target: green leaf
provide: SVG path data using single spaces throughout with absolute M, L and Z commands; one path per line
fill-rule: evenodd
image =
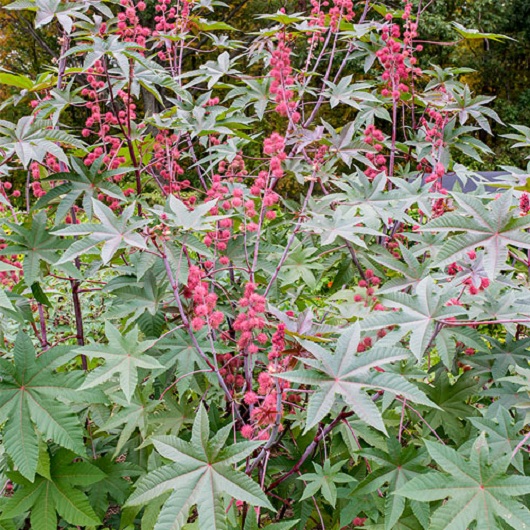
M 138 383 L 138 368 L 155 370 L 165 368 L 157 360 L 144 353 L 155 344 L 155 340 L 139 341 L 137 327 L 123 335 L 108 320 L 105 324 L 105 333 L 109 342 L 105 345 L 95 344 L 76 349 L 76 353 L 92 358 L 103 358 L 107 363 L 90 372 L 79 390 L 95 387 L 113 378 L 118 373 L 120 386 L 128 402 L 130 402 Z
M 5 223 L 9 230 L 2 233 L 2 237 L 6 240 L 8 244 L 4 249 L 0 250 L 0 255 L 5 255 L 20 254 L 24 256 L 23 261 L 23 268 L 25 284 L 31 287 L 41 278 L 40 264 L 43 262 L 51 265 L 56 262 L 59 256 L 58 251 L 66 248 L 67 244 L 59 238 L 51 234 L 46 226 L 47 221 L 45 212 L 40 212 L 33 216 L 31 220 L 23 224 L 18 224 L 7 222 Z
M 494 280 L 499 272 L 507 267 L 508 246 L 512 245 L 517 248 L 530 248 L 530 235 L 524 230 L 530 227 L 530 219 L 526 217 L 515 217 L 511 211 L 512 199 L 512 193 L 509 189 L 497 199 L 489 203 L 487 208 L 480 199 L 472 196 L 453 192 L 452 195 L 459 207 L 458 211 L 446 214 L 431 221 L 422 227 L 423 231 L 442 232 L 464 232 L 450 237 L 438 252 L 432 266 L 439 267 L 452 263 L 468 252 L 475 251 L 479 246 L 484 248 L 484 268 L 490 279 Z
M 4 439 L 6 450 L 22 474 L 30 480 L 34 479 L 38 463 L 39 437 L 37 431 L 58 444 L 81 455 L 85 453 L 82 430 L 78 417 L 65 402 L 70 401 L 75 395 L 76 380 L 71 378 L 65 373 L 54 373 L 50 365 L 57 356 L 64 357 L 64 351 L 59 348 L 49 350 L 37 358 L 33 345 L 28 336 L 21 332 L 17 336 L 14 351 L 14 364 L 9 373 L 5 373 L 0 381 L 0 416 L 4 422 Z
M 126 199 L 119 187 L 109 180 L 118 175 L 125 175 L 133 170 L 133 168 L 123 167 L 116 170 L 103 170 L 103 155 L 88 166 L 74 157 L 69 158 L 72 172 L 55 173 L 42 182 L 60 182 L 60 184 L 50 189 L 48 193 L 39 199 L 33 207 L 34 210 L 44 208 L 52 203 L 57 202 L 55 222 L 57 224 L 62 221 L 76 202 L 81 198 L 87 218 L 91 219 L 93 214 L 92 199 L 96 198 L 100 193 L 121 201 Z
M 385 485 L 389 485 L 386 493 L 385 512 L 385 530 L 392 530 L 402 515 L 405 508 L 405 502 L 403 498 L 393 492 L 402 487 L 415 477 L 424 473 L 428 458 L 424 450 L 419 451 L 414 446 L 402 447 L 396 438 L 390 437 L 387 440 L 388 452 L 372 448 L 360 450 L 359 454 L 373 462 L 375 467 L 359 485 L 354 492 L 355 495 L 363 495 L 376 492 Z
M 206 412 L 201 404 L 193 425 L 192 442 L 186 442 L 174 436 L 155 437 L 152 442 L 160 455 L 174 462 L 153 471 L 138 481 L 136 490 L 126 503 L 131 506 L 146 504 L 167 492 L 172 493 L 163 506 L 155 526 L 156 530 L 180 530 L 187 520 L 190 508 L 197 504 L 200 528 L 218 529 L 222 530 L 227 529 L 223 498 L 232 497 L 247 502 L 252 505 L 273 509 L 260 487 L 249 477 L 243 473 L 233 469 L 232 464 L 247 457 L 262 444 L 258 442 L 237 443 L 221 451 L 222 444 L 217 443 L 215 436 L 210 439 L 208 421 Z M 229 434 L 229 430 L 224 429 L 224 441 Z
M 124 246 L 138 248 L 143 250 L 147 248 L 143 237 L 136 232 L 148 222 L 144 219 L 129 222 L 133 216 L 135 205 L 131 204 L 125 208 L 119 217 L 114 214 L 110 208 L 96 199 L 92 199 L 92 205 L 95 216 L 100 220 L 101 224 L 91 223 L 72 225 L 54 230 L 53 234 L 65 236 L 75 236 L 88 235 L 89 237 L 75 241 L 54 265 L 58 265 L 71 261 L 99 244 L 104 243 L 101 252 L 101 258 L 104 264 L 108 263 L 117 251 Z
M 58 516 L 62 517 L 69 523 L 73 525 L 93 526 L 101 523 L 84 493 L 75 486 L 80 485 L 85 485 L 97 483 L 104 478 L 105 474 L 96 467 L 86 462 L 75 461 L 79 457 L 65 450 L 59 450 L 50 459 L 50 477 L 37 476 L 33 484 L 23 481 L 15 493 L 2 507 L 2 517 L 16 517 L 30 510 L 32 529 L 37 530 L 56 530 Z
M 312 354 L 313 358 L 302 358 L 302 362 L 310 367 L 310 369 L 300 369 L 280 374 L 277 376 L 292 382 L 316 387 L 309 399 L 305 433 L 322 420 L 331 410 L 336 401 L 336 396 L 340 396 L 348 407 L 358 415 L 360 419 L 379 430 L 386 433 L 386 429 L 379 410 L 366 389 L 387 391 L 391 394 L 404 396 L 411 401 L 435 406 L 422 392 L 400 375 L 388 372 L 382 373 L 373 368 L 409 358 L 409 352 L 403 348 L 397 347 L 380 348 L 376 345 L 368 351 L 358 354 L 357 349 L 361 337 L 359 323 L 355 324 L 343 332 L 337 342 L 334 354 L 315 343 L 304 340 L 299 341 L 307 351 Z
M 466 39 L 489 39 L 500 42 L 504 40 L 516 40 L 506 35 L 491 33 L 483 33 L 478 30 L 474 29 L 467 29 L 456 21 L 453 21 L 452 24 L 457 32 L 461 35 Z
M 315 473 L 307 473 L 297 478 L 308 483 L 305 488 L 300 501 L 314 496 L 320 491 L 326 501 L 335 508 L 337 497 L 337 491 L 336 484 L 352 483 L 357 481 L 353 477 L 340 471 L 343 466 L 347 461 L 342 461 L 337 463 L 332 466 L 330 460 L 325 460 L 323 467 L 313 461 Z
M 530 527 L 530 511 L 518 501 L 511 499 L 530 493 L 530 478 L 519 475 L 507 475 L 506 471 L 510 463 L 510 457 L 494 461 L 490 458 L 488 444 L 482 435 L 474 443 L 470 458 L 466 459 L 450 447 L 436 443 L 425 441 L 427 449 L 432 458 L 444 472 L 432 471 L 413 479 L 395 493 L 411 499 L 422 501 L 432 501 L 450 498 L 432 514 L 430 530 L 454 530 L 467 528 L 475 520 L 478 528 L 498 528 L 501 521 L 516 530 Z

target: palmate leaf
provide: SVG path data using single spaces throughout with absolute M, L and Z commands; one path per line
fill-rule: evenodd
M 100 431 L 105 431 L 111 433 L 114 431 L 119 431 L 119 436 L 115 444 L 114 455 L 116 458 L 120 455 L 124 445 L 131 438 L 135 432 L 138 432 L 140 441 L 143 442 L 147 436 L 148 428 L 154 416 L 159 421 L 159 414 L 154 415 L 155 411 L 161 407 L 160 403 L 149 400 L 149 396 L 153 390 L 150 386 L 146 385 L 137 390 L 130 402 L 116 394 L 112 396 L 113 402 L 117 405 L 110 416 L 100 427 Z M 175 417 L 175 424 L 179 426 L 179 420 Z
M 144 250 L 147 248 L 143 237 L 136 231 L 147 224 L 148 220 L 141 220 L 131 221 L 134 211 L 135 205 L 131 204 L 124 209 L 120 216 L 116 216 L 109 207 L 96 199 L 92 199 L 92 205 L 95 216 L 100 220 L 102 224 L 88 223 L 69 226 L 52 231 L 55 235 L 70 236 L 88 235 L 88 237 L 75 241 L 55 264 L 60 264 L 68 262 L 96 247 L 99 243 L 104 243 L 101 252 L 101 257 L 104 264 L 108 263 L 119 249 L 125 246 L 137 248 Z
M 155 340 L 139 341 L 137 326 L 123 336 L 110 322 L 105 321 L 105 333 L 109 342 L 105 345 L 95 344 L 82 347 L 75 350 L 76 353 L 92 358 L 102 358 L 107 362 L 103 365 L 90 372 L 79 390 L 95 387 L 113 378 L 115 374 L 119 374 L 120 387 L 129 403 L 138 383 L 138 369 L 141 368 L 153 370 L 165 368 L 156 359 L 144 353 L 154 345 Z
M 214 216 L 209 214 L 210 210 L 215 207 L 217 200 L 212 200 L 199 205 L 191 210 L 183 202 L 170 194 L 166 203 L 164 210 L 153 210 L 153 212 L 159 215 L 163 213 L 165 217 L 164 221 L 168 226 L 179 229 L 198 231 L 211 229 L 212 224 L 226 216 Z
M 93 465 L 83 461 L 77 461 L 77 456 L 68 451 L 61 449 L 54 454 L 50 460 L 47 450 L 41 451 L 41 457 L 47 460 L 47 472 L 36 476 L 34 482 L 27 481 L 19 474 L 13 474 L 15 484 L 20 484 L 13 496 L 9 498 L 2 508 L 1 518 L 13 518 L 23 515 L 29 511 L 32 530 L 57 530 L 58 515 L 72 525 L 91 526 L 101 524 L 87 497 L 77 486 L 87 486 L 98 482 L 105 478 L 105 473 Z
M 168 298 L 167 291 L 167 283 L 164 278 L 155 275 L 149 268 L 140 282 L 136 276 L 120 276 L 113 279 L 104 287 L 103 292 L 110 292 L 115 296 L 104 318 L 120 318 L 127 317 L 129 322 L 135 322 L 139 324 L 143 333 L 148 336 L 159 336 L 159 334 L 148 333 L 148 329 L 143 324 L 142 318 L 154 320 L 159 317 L 164 321 L 164 315 L 161 309 L 162 303 Z M 145 255 L 151 254 L 141 253 Z
M 385 530 L 392 530 L 402 515 L 405 508 L 405 499 L 398 495 L 394 495 L 395 491 L 402 487 L 415 477 L 423 473 L 428 462 L 428 457 L 424 450 L 419 450 L 415 446 L 402 447 L 395 436 L 387 438 L 388 452 L 373 448 L 365 449 L 358 453 L 374 463 L 373 471 L 361 482 L 353 495 L 363 495 L 376 492 L 387 483 L 388 491 L 386 495 L 385 510 Z
M 312 428 L 330 412 L 338 396 L 342 397 L 347 406 L 364 421 L 375 428 L 386 433 L 386 429 L 379 409 L 365 389 L 380 390 L 396 395 L 401 395 L 411 401 L 431 406 L 435 406 L 421 391 L 399 374 L 374 370 L 374 368 L 405 359 L 411 356 L 406 349 L 394 346 L 382 348 L 376 346 L 366 352 L 358 354 L 357 349 L 360 339 L 360 325 L 356 323 L 344 331 L 338 340 L 333 353 L 312 342 L 304 340 L 300 342 L 305 349 L 312 354 L 314 358 L 301 358 L 302 362 L 310 367 L 310 369 L 300 369 L 280 374 L 277 376 L 289 381 L 315 387 L 314 393 L 309 396 L 305 432 Z
M 424 389 L 426 394 L 439 407 L 426 413 L 425 418 L 430 427 L 434 429 L 443 428 L 444 432 L 454 440 L 459 442 L 466 436 L 466 432 L 463 421 L 473 416 L 477 415 L 477 409 L 468 404 L 469 398 L 478 392 L 478 385 L 472 375 L 472 372 L 466 372 L 459 377 L 456 382 L 451 383 L 447 371 L 442 368 L 437 373 L 433 385 L 429 385 L 422 383 L 419 384 L 420 388 Z
M 484 418 L 469 418 L 474 427 L 487 436 L 488 444 L 491 450 L 492 458 L 499 458 L 507 455 L 511 455 L 521 439 L 521 435 L 519 434 L 524 427 L 525 421 L 514 421 L 509 411 L 505 408 L 500 406 L 497 411 L 495 420 Z M 524 473 L 524 466 L 523 451 L 518 451 L 514 456 L 512 460 L 512 464 L 520 473 Z
M 363 221 L 363 217 L 353 217 L 351 214 L 351 208 L 339 207 L 329 216 L 324 215 L 317 213 L 312 214 L 311 219 L 304 223 L 302 227 L 320 235 L 322 245 L 330 245 L 339 237 L 354 244 L 363 248 L 367 248 L 365 243 L 361 236 L 365 235 L 380 236 L 385 234 L 371 228 L 360 225 Z
M 414 295 L 402 293 L 389 293 L 382 297 L 382 303 L 389 307 L 402 310 L 398 312 L 380 312 L 363 320 L 362 325 L 363 330 L 374 330 L 396 325 L 400 327 L 399 333 L 395 333 L 396 337 L 403 337 L 406 333 L 411 332 L 409 343 L 410 349 L 419 361 L 421 359 L 430 342 L 435 330 L 437 323 L 448 318 L 462 315 L 466 313 L 465 309 L 458 305 L 446 306 L 447 302 L 453 297 L 454 291 L 450 289 L 443 289 L 435 284 L 431 277 L 427 277 L 417 284 Z
M 475 441 L 469 460 L 450 447 L 428 441 L 424 442 L 431 457 L 444 472 L 432 471 L 422 476 L 416 477 L 396 492 L 396 494 L 419 501 L 428 502 L 450 498 L 432 514 L 429 530 L 466 530 L 475 520 L 479 529 L 500 528 L 500 521 L 516 530 L 530 528 L 530 511 L 520 502 L 514 498 L 530 493 L 530 477 L 518 475 L 510 475 L 506 473 L 510 463 L 510 456 L 494 459 L 490 458 L 488 445 L 483 434 Z
M 0 251 L 0 255 L 7 255 L 20 254 L 24 256 L 23 261 L 23 265 L 24 279 L 27 285 L 31 287 L 40 278 L 40 267 L 41 261 L 51 265 L 58 260 L 59 252 L 67 247 L 67 243 L 49 232 L 46 226 L 46 216 L 45 212 L 40 212 L 32 217 L 31 223 L 17 224 L 4 221 L 5 225 L 8 227 L 8 231 L 3 231 L 1 235 L 7 241 L 8 245 Z
M 32 481 L 37 470 L 38 454 L 38 443 L 41 435 L 72 451 L 82 455 L 85 451 L 82 429 L 78 417 L 64 401 L 74 401 L 79 379 L 64 373 L 53 373 L 53 362 L 65 356 L 65 348 L 52 348 L 37 358 L 32 342 L 26 334 L 20 332 L 17 337 L 14 350 L 14 364 L 1 366 L 0 395 L 0 421 L 4 422 L 4 439 L 5 449 L 22 475 Z
M 23 116 L 16 124 L 0 119 L 0 149 L 5 160 L 15 155 L 26 169 L 32 161 L 42 162 L 47 154 L 51 154 L 64 163 L 69 164 L 63 149 L 59 144 L 70 145 L 82 149 L 85 144 L 63 130 L 55 129 L 51 120 L 38 120 L 32 116 Z
M 345 473 L 340 470 L 347 461 L 342 461 L 332 465 L 330 460 L 326 460 L 322 466 L 313 461 L 315 473 L 307 473 L 297 478 L 308 483 L 305 488 L 300 501 L 311 497 L 315 495 L 320 491 L 325 500 L 335 508 L 337 497 L 337 491 L 336 484 L 352 483 L 357 481 L 353 477 Z
M 317 263 L 318 258 L 316 249 L 304 247 L 296 238 L 285 261 L 280 274 L 280 280 L 283 285 L 287 285 L 292 284 L 301 279 L 309 288 L 316 288 L 316 282 L 315 273 L 323 268 L 323 264 Z
M 96 197 L 101 193 L 118 200 L 123 201 L 125 197 L 119 187 L 111 181 L 112 177 L 130 172 L 132 168 L 123 167 L 119 169 L 102 171 L 104 154 L 89 166 L 84 165 L 75 157 L 70 157 L 71 172 L 55 173 L 41 182 L 62 182 L 50 190 L 47 194 L 40 198 L 34 206 L 35 210 L 43 208 L 56 201 L 58 202 L 55 219 L 56 224 L 63 220 L 79 198 L 81 198 L 85 214 L 90 220 L 93 214 L 92 199 Z
M 508 374 L 510 367 L 527 367 L 530 361 L 530 338 L 515 340 L 513 336 L 507 333 L 505 339 L 501 341 L 494 338 L 486 337 L 492 348 L 482 348 L 473 356 L 469 360 L 470 366 L 488 366 L 494 380 L 498 380 Z
M 441 267 L 455 261 L 467 252 L 483 247 L 485 252 L 483 263 L 485 271 L 490 279 L 494 280 L 498 273 L 505 267 L 508 254 L 508 245 L 512 245 L 517 248 L 530 248 L 530 235 L 524 230 L 530 227 L 530 217 L 515 217 L 511 210 L 513 196 L 511 190 L 508 190 L 497 199 L 489 203 L 487 208 L 479 198 L 458 193 L 451 193 L 459 207 L 455 212 L 445 214 L 431 221 L 422 227 L 422 231 L 441 232 L 464 232 L 453 236 L 448 239 L 437 254 L 432 266 Z
M 429 268 L 430 260 L 426 259 L 420 263 L 412 250 L 400 243 L 399 249 L 402 256 L 402 260 L 396 258 L 389 252 L 383 249 L 378 249 L 378 252 L 370 258 L 376 266 L 383 265 L 391 270 L 396 272 L 403 276 L 399 278 L 393 278 L 387 282 L 378 290 L 378 294 L 381 295 L 397 291 L 404 290 L 409 287 L 416 288 L 420 281 L 424 279 L 428 272 Z
M 239 443 L 223 448 L 232 429 L 231 425 L 224 427 L 211 438 L 207 413 L 201 404 L 193 425 L 191 442 L 186 442 L 174 436 L 162 436 L 153 438 L 153 444 L 160 455 L 173 462 L 157 469 L 139 480 L 136 486 L 136 490 L 127 502 L 126 506 L 144 505 L 166 493 L 171 492 L 158 517 L 154 530 L 180 530 L 185 524 L 192 506 L 197 505 L 200 528 L 207 528 L 213 530 L 227 530 L 227 525 L 223 497 L 232 497 L 252 505 L 273 509 L 261 488 L 247 475 L 234 469 L 232 465 L 247 457 L 260 446 L 262 442 L 247 442 Z

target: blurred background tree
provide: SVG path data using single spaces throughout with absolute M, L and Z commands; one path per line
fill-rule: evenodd
M 530 0 L 417 0 L 417 6 L 422 12 L 422 34 L 419 38 L 424 41 L 425 51 L 422 55 L 423 66 L 433 63 L 442 66 L 459 66 L 472 68 L 474 72 L 462 76 L 474 92 L 496 98 L 492 105 L 505 124 L 515 123 L 530 124 Z M 34 29 L 31 18 L 27 11 L 8 11 L 0 8 L 0 69 L 34 78 L 43 65 L 59 56 L 58 34 L 48 25 L 44 31 Z M 311 0 L 238 0 L 225 3 L 224 18 L 227 23 L 248 33 L 257 31 L 263 27 L 263 21 L 256 19 L 255 14 L 284 7 L 288 12 L 310 13 Z M 526 165 L 522 155 L 509 148 L 509 142 L 497 136 L 493 138 L 482 132 L 481 139 L 494 151 L 494 155 L 486 157 L 483 165 L 469 159 L 465 162 L 478 169 L 493 169 L 501 165 Z M 515 39 L 501 42 L 481 39 L 464 41 L 453 26 L 453 22 L 488 33 L 500 33 Z M 0 118 L 15 121 L 23 113 L 21 107 L 9 105 L 0 110 Z M 15 87 L 0 85 L 0 103 L 21 90 Z M 142 15 L 147 26 L 154 15 L 152 0 L 147 0 L 148 7 Z M 380 3 L 396 9 L 401 5 L 400 0 L 386 0 Z M 506 133 L 507 127 L 494 125 L 495 135 Z M 201 42 L 197 46 L 206 52 L 209 43 Z M 189 67 L 194 68 L 194 56 L 189 56 Z M 18 105 L 28 105 L 30 98 L 24 98 Z M 0 5 L 8 5 L 12 0 L 0 0 Z M 344 117 L 333 116 L 331 111 L 330 121 Z M 360 1 L 358 11 L 360 12 L 364 3 Z M 299 55 L 303 56 L 304 50 L 298 50 Z

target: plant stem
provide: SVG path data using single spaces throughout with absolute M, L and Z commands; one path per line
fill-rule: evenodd
M 309 444 L 299 460 L 290 470 L 277 479 L 267 488 L 267 492 L 275 488 L 294 474 L 297 473 L 303 464 L 313 453 L 322 439 L 328 435 L 335 427 L 345 419 L 353 415 L 353 412 L 346 412 L 343 410 L 334 420 L 317 434 L 312 442 Z

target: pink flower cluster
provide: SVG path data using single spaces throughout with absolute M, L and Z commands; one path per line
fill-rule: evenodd
M 384 142 L 384 136 L 382 132 L 373 125 L 368 125 L 364 132 L 364 142 L 370 145 L 372 145 L 376 153 L 370 152 L 366 153 L 366 157 L 372 162 L 375 167 L 373 168 L 367 168 L 364 172 L 369 179 L 375 178 L 379 173 L 383 172 L 386 174 L 387 170 L 386 163 L 386 157 L 380 153 L 384 147 L 381 142 Z
M 318 26 L 320 28 L 324 28 L 326 21 L 326 12 L 321 8 L 329 6 L 329 0 L 311 0 L 311 4 L 312 8 L 309 23 L 310 27 Z M 314 45 L 318 42 L 324 42 L 324 38 L 322 35 L 322 30 L 317 30 L 312 33 L 308 40 L 311 45 Z
M 353 0 L 334 0 L 334 6 L 329 10 L 330 18 L 330 25 L 331 31 L 335 32 L 339 31 L 340 21 L 343 20 L 349 22 L 355 17 L 355 13 L 353 10 Z
M 89 153 L 85 158 L 84 163 L 90 165 L 101 156 L 104 155 L 104 162 L 110 169 L 116 169 L 125 163 L 125 158 L 117 155 L 122 144 L 122 140 L 110 134 L 111 128 L 120 124 L 125 125 L 128 119 L 134 119 L 136 106 L 130 102 L 128 94 L 121 89 L 117 95 L 121 100 L 125 108 L 119 111 L 117 116 L 112 111 L 102 112 L 102 106 L 106 107 L 106 102 L 100 100 L 100 92 L 106 85 L 104 78 L 105 69 L 103 63 L 98 60 L 87 71 L 87 81 L 90 87 L 82 88 L 81 96 L 89 98 L 85 106 L 90 111 L 90 115 L 85 122 L 85 127 L 82 131 L 82 136 L 86 138 L 95 133 L 100 137 L 102 144 Z
M 242 310 L 237 316 L 233 324 L 233 328 L 240 333 L 238 341 L 238 347 L 250 354 L 256 354 L 259 350 L 258 343 L 263 345 L 268 342 L 268 337 L 263 331 L 266 325 L 266 321 L 264 317 L 266 306 L 266 298 L 256 292 L 256 284 L 248 282 L 245 287 L 244 295 L 239 301 L 239 305 Z
M 171 0 L 158 0 L 154 10 L 158 13 L 155 17 L 155 28 L 157 32 L 168 34 L 176 30 L 181 31 L 186 31 L 193 1 L 194 0 L 177 0 L 176 5 L 171 7 Z
M 281 393 L 281 401 L 295 402 L 300 401 L 300 396 L 296 395 L 288 395 L 290 385 L 287 381 L 280 379 L 276 380 L 271 374 L 281 372 L 286 370 L 283 366 L 279 368 L 271 365 L 267 371 L 261 372 L 258 376 L 258 388 L 257 393 L 251 390 L 247 391 L 244 397 L 244 402 L 250 406 L 250 417 L 251 423 L 242 426 L 241 431 L 242 436 L 248 439 L 252 438 L 260 440 L 265 440 L 269 439 L 272 426 L 277 423 L 278 415 L 283 416 L 284 412 L 284 408 L 282 404 L 278 408 L 278 389 Z M 280 422 L 278 429 L 280 432 L 284 429 Z
M 270 74 L 272 78 L 270 93 L 275 96 L 275 101 L 277 105 L 275 109 L 281 116 L 289 116 L 292 123 L 298 123 L 301 117 L 299 112 L 296 111 L 298 104 L 294 99 L 295 94 L 291 87 L 294 85 L 293 71 L 291 64 L 290 56 L 292 51 L 286 44 L 286 35 L 282 32 L 279 36 L 279 42 L 271 57 L 270 63 L 272 67 Z
M 425 182 L 428 183 L 433 183 L 433 189 L 440 191 L 442 191 L 442 185 L 441 181 L 446 172 L 445 166 L 439 162 L 437 162 L 432 172 L 426 177 Z
M 394 101 L 397 101 L 403 93 L 409 92 L 409 87 L 406 83 L 412 79 L 414 75 L 421 75 L 421 69 L 414 66 L 417 61 L 413 54 L 412 40 L 417 36 L 417 24 L 410 20 L 412 5 L 410 0 L 404 0 L 405 4 L 403 18 L 406 22 L 402 42 L 400 41 L 401 35 L 401 29 L 399 25 L 394 23 L 390 23 L 384 26 L 382 30 L 382 36 L 385 46 L 376 52 L 376 54 L 384 68 L 382 79 L 386 82 L 386 86 L 382 91 L 382 95 L 386 97 L 391 96 Z M 390 22 L 393 18 L 392 14 L 387 14 L 385 18 Z
M 140 23 L 140 21 L 136 11 L 144 11 L 146 7 L 146 3 L 144 1 L 140 1 L 135 5 L 133 0 L 120 0 L 120 5 L 126 9 L 122 12 L 118 13 L 117 34 L 126 42 L 135 42 L 140 48 L 145 48 L 146 40 L 151 34 L 151 30 L 147 27 L 143 27 Z M 144 51 L 140 50 L 140 54 Z
M 351 22 L 355 16 L 354 8 L 352 0 L 333 0 L 333 6 L 329 10 L 329 22 L 330 30 L 335 33 L 339 31 L 340 20 Z M 326 24 L 326 14 L 324 9 L 330 6 L 330 0 L 311 0 L 311 15 L 309 25 L 324 28 Z M 322 31 L 315 31 L 308 40 L 312 45 L 318 41 L 323 42 Z
M 215 310 L 217 302 L 217 295 L 208 291 L 208 283 L 203 281 L 205 274 L 198 266 L 192 265 L 189 269 L 187 286 L 184 292 L 184 297 L 193 299 L 194 305 L 194 317 L 191 322 L 192 327 L 194 331 L 200 331 L 206 324 L 213 329 L 218 329 L 224 319 L 223 312 Z
M 445 117 L 439 112 L 432 108 L 428 108 L 425 113 L 431 118 L 432 122 L 430 124 L 425 117 L 420 118 L 420 123 L 424 129 L 425 133 L 425 140 L 433 145 L 433 148 L 437 149 L 443 145 L 443 132 L 448 120 L 446 115 Z
M 381 279 L 375 275 L 373 269 L 367 269 L 365 272 L 365 279 L 360 279 L 357 285 L 365 290 L 365 295 L 357 294 L 354 295 L 354 302 L 364 302 L 364 307 L 373 306 L 373 310 L 383 310 L 384 308 L 379 302 L 378 298 L 374 295 L 376 287 L 380 285 Z
M 274 132 L 269 138 L 265 139 L 263 148 L 264 154 L 271 156 L 270 165 L 270 169 L 272 174 L 275 178 L 279 178 L 283 177 L 284 173 L 282 166 L 282 162 L 287 158 L 285 151 L 285 139 L 281 134 Z
M 286 325 L 283 323 L 279 323 L 274 334 L 273 335 L 271 340 L 272 344 L 272 348 L 268 355 L 269 360 L 272 361 L 281 357 L 285 349 L 285 335 Z
M 33 194 L 37 199 L 47 194 L 46 192 L 42 187 L 40 182 L 41 174 L 40 170 L 41 166 L 38 162 L 32 162 L 30 165 L 30 170 L 32 178 L 32 182 L 30 183 L 30 187 Z M 59 162 L 56 157 L 48 153 L 42 165 L 50 173 L 57 173 L 61 171 L 61 166 Z
M 178 148 L 179 136 L 175 134 L 170 134 L 168 130 L 163 130 L 156 135 L 153 147 L 153 166 L 163 180 L 163 189 L 166 194 L 172 194 L 179 193 L 182 189 L 186 189 L 190 184 L 189 180 L 179 181 L 179 177 L 183 175 L 184 171 L 178 162 L 180 155 L 180 151 Z

